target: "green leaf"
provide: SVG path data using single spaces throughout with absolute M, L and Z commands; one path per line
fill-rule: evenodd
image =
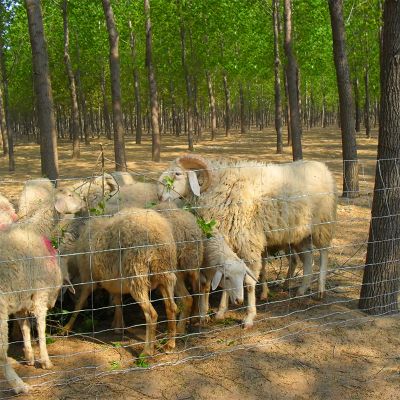
M 148 368 L 150 365 L 148 361 L 148 357 L 146 355 L 142 354 L 140 354 L 136 360 L 136 365 L 141 368 Z

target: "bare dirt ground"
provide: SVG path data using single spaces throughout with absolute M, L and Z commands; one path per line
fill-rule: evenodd
M 135 334 L 115 334 L 109 329 L 111 318 L 106 312 L 95 314 L 100 324 L 93 329 L 98 333 L 54 338 L 47 347 L 56 367 L 51 372 L 19 364 L 15 369 L 26 382 L 34 386 L 30 395 L 19 397 L 26 399 L 208 399 L 400 399 L 400 316 L 371 317 L 356 310 L 364 262 L 372 196 L 377 139 L 375 131 L 372 139 L 358 138 L 360 163 L 361 196 L 355 200 L 339 200 L 337 235 L 329 256 L 328 296 L 320 302 L 310 295 L 300 299 L 291 299 L 291 291 L 274 288 L 268 303 L 258 302 L 258 316 L 253 329 L 246 331 L 239 325 L 245 309 L 233 309 L 222 322 L 211 321 L 207 327 L 193 330 L 177 342 L 177 350 L 172 354 L 159 353 L 146 365 L 136 360 L 144 337 L 142 328 L 138 328 Z M 203 155 L 276 162 L 291 161 L 290 149 L 286 147 L 284 155 L 275 155 L 274 131 L 269 129 L 263 132 L 254 132 L 244 135 L 234 134 L 229 138 L 220 136 L 215 143 L 206 138 L 196 145 L 196 152 Z M 336 175 L 339 191 L 342 186 L 341 176 L 342 168 L 340 133 L 338 129 L 304 131 L 303 144 L 304 158 L 325 161 Z M 176 157 L 186 150 L 185 138 L 162 138 L 162 163 L 156 164 L 149 161 L 151 145 L 148 137 L 141 146 L 136 146 L 131 138 L 127 142 L 128 168 L 154 178 Z M 15 201 L 25 179 L 40 176 L 39 147 L 27 144 L 16 146 L 17 173 L 8 175 L 6 160 L 0 159 L 0 192 L 9 194 Z M 94 139 L 89 147 L 82 146 L 82 158 L 77 162 L 70 159 L 70 144 L 60 142 L 60 175 L 64 178 L 84 177 L 100 170 L 95 165 L 99 155 L 99 141 Z M 270 280 L 282 279 L 286 272 L 285 259 L 271 262 Z M 138 314 L 131 323 L 144 323 L 137 306 L 127 306 L 124 315 Z M 13 396 L 5 383 L 0 381 L 0 399 Z M 20 344 L 12 346 L 11 354 L 20 360 L 22 353 Z M 104 140 L 107 158 L 113 159 L 112 144 Z M 212 306 L 217 307 L 218 294 L 212 298 Z M 162 323 L 159 329 L 161 339 L 166 329 Z M 109 161 L 105 168 L 110 171 L 114 168 Z M 160 320 L 166 319 L 160 306 Z

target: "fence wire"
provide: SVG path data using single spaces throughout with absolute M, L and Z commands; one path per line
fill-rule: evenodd
M 220 264 L 206 265 L 203 260 L 203 246 L 215 239 L 203 225 L 211 222 L 201 218 L 203 212 L 210 216 L 216 206 L 211 204 L 186 206 L 185 213 L 192 213 L 203 231 L 200 240 L 183 234 L 184 239 L 165 240 L 152 231 L 154 212 L 171 224 L 168 214 L 182 209 L 173 204 L 159 211 L 151 196 L 139 208 L 125 208 L 122 202 L 112 211 L 107 210 L 107 201 L 119 198 L 122 184 L 107 192 L 105 188 L 105 175 L 94 173 L 91 177 L 62 179 L 57 182 L 57 188 L 69 188 L 85 198 L 86 204 L 78 214 L 62 218 L 51 208 L 51 235 L 45 237 L 54 248 L 45 247 L 47 253 L 39 255 L 27 238 L 28 248 L 21 250 L 16 242 L 0 258 L 0 270 L 3 274 L 0 286 L 0 313 L 8 322 L 8 339 L 1 333 L 2 354 L 8 341 L 8 355 L 16 358 L 15 368 L 21 379 L 32 387 L 65 386 L 91 376 L 98 378 L 196 361 L 237 351 L 265 347 L 288 338 L 326 332 L 334 326 L 367 323 L 375 318 L 356 311 L 365 263 L 373 191 L 371 163 L 359 162 L 360 190 L 358 199 L 339 199 L 337 219 L 322 222 L 335 228 L 333 239 L 326 247 L 312 249 L 313 269 L 309 275 L 310 290 L 303 294 L 296 293 L 303 279 L 302 259 L 310 252 L 306 249 L 301 251 L 290 243 L 274 252 L 259 254 L 263 264 L 262 277 L 256 283 L 256 317 L 252 329 L 243 329 L 249 303 L 230 304 L 225 314 L 217 311 L 224 291 L 220 286 L 210 292 L 209 311 L 204 315 L 204 277 L 222 268 L 225 274 L 220 284 L 226 285 L 229 265 Z M 35 298 L 47 292 L 59 295 L 53 305 L 49 303 L 46 322 L 46 343 L 54 368 L 49 370 L 21 367 L 25 360 L 22 350 L 25 344 L 17 325 L 28 320 L 37 363 L 39 340 L 35 329 L 39 327 L 34 318 Z M 56 192 L 51 189 L 51 201 L 42 200 L 40 190 L 32 200 L 24 191 L 18 202 L 34 209 L 29 215 L 19 215 L 20 219 L 6 226 L 0 224 L 0 243 L 11 231 L 19 229 L 22 235 L 34 236 L 48 217 L 42 210 L 46 207 L 53 207 L 57 201 Z M 168 292 L 155 289 L 168 274 L 182 275 L 187 294 L 175 293 L 173 300 L 177 305 L 176 317 L 171 321 L 168 311 Z M 50 274 L 60 266 L 68 267 L 71 283 L 51 285 L 36 281 L 38 265 L 45 265 Z M 319 299 L 318 285 L 320 277 L 318 254 L 321 250 L 329 253 L 325 298 Z M 304 226 L 264 227 L 267 237 L 304 228 L 311 233 L 321 222 Z M 286 207 L 293 203 L 308 201 L 306 194 L 302 193 L 286 199 L 270 196 L 264 202 L 287 202 Z M 0 378 L 0 399 L 15 397 L 8 380 Z M 154 184 L 159 175 L 148 171 L 133 175 L 134 180 Z M 176 348 L 165 348 L 169 344 L 168 329 L 180 322 L 184 330 L 174 334 Z M 9 187 L 23 187 L 25 182 L 10 180 L 1 182 L 1 194 L 6 194 Z M 76 313 L 74 308 L 80 293 L 88 289 L 88 296 Z M 26 302 L 25 295 L 31 296 L 30 308 L 18 309 L 18 302 Z M 227 208 L 241 208 L 243 201 L 222 205 Z M 145 334 L 149 325 L 157 327 L 154 337 Z M 74 326 L 66 331 L 65 326 L 71 317 L 76 319 Z M 189 298 L 190 313 L 180 319 Z M 155 349 L 152 355 L 142 353 L 150 344 Z M 317 196 L 328 198 L 336 193 L 319 192 Z M 292 262 L 296 266 L 292 276 L 286 274 Z M 143 316 L 143 312 L 158 315 L 157 320 Z M 104 278 L 104 264 L 113 275 Z M 396 218 L 397 214 L 389 210 L 385 218 Z M 241 290 L 241 286 L 230 286 L 232 294 Z M 101 190 L 89 201 L 91 189 Z M 244 292 L 251 289 L 251 284 L 245 279 Z M 268 286 L 268 298 L 259 299 Z M 241 258 L 248 266 L 256 260 Z M 147 306 L 147 299 L 143 292 L 148 293 L 151 306 Z M 20 272 L 11 275 L 6 271 L 14 269 Z M 140 264 L 143 268 L 135 271 L 134 264 Z M 101 247 L 102 240 L 113 245 Z M 77 224 L 78 232 L 69 232 Z M 125 231 L 130 227 L 136 227 L 137 231 Z M 82 262 L 88 271 L 82 273 Z M 162 264 L 164 269 L 157 271 L 157 266 Z M 184 259 L 188 250 L 190 259 Z M 154 226 L 157 233 L 161 226 Z M 171 254 L 178 251 L 178 258 Z M 192 266 L 185 269 L 185 262 Z M 24 274 L 24 282 L 18 281 Z

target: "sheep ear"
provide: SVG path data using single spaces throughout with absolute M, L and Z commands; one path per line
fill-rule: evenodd
M 194 195 L 198 197 L 200 196 L 200 186 L 198 181 L 197 176 L 195 172 L 190 170 L 186 173 L 188 173 L 189 183 L 191 189 Z
M 212 290 L 214 290 L 218 287 L 223 275 L 222 271 L 218 270 L 217 270 L 212 280 Z
M 257 279 L 252 271 L 246 266 L 246 274 L 252 278 L 256 283 L 258 283 L 258 279 Z
M 67 205 L 64 199 L 57 199 L 54 204 L 54 206 L 57 212 L 61 214 L 65 214 L 66 212 Z

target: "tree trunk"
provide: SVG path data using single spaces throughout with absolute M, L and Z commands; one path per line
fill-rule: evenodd
M 66 68 L 69 84 L 70 94 L 71 100 L 72 118 L 71 131 L 72 129 L 73 151 L 72 156 L 75 160 L 80 157 L 80 143 L 79 120 L 79 113 L 77 97 L 75 81 L 70 57 L 69 52 L 69 29 L 68 25 L 67 0 L 63 0 L 62 6 L 63 16 L 64 42 L 64 61 Z
M 40 133 L 41 168 L 42 174 L 52 180 L 57 179 L 59 174 L 58 165 L 57 140 L 52 93 L 48 61 L 47 45 L 45 40 L 42 14 L 40 0 L 25 0 L 28 18 L 29 32 L 31 46 L 34 77 L 34 82 Z
M 279 16 L 280 0 L 273 0 L 273 19 L 274 41 L 274 75 L 275 79 L 274 84 L 275 114 L 275 127 L 277 138 L 277 153 L 282 155 L 283 151 L 282 130 L 282 117 L 281 94 L 280 71 L 279 42 Z
M 230 92 L 227 80 L 226 70 L 223 73 L 223 80 L 225 99 L 225 136 L 228 137 L 230 136 L 230 111 L 231 107 Z
M 131 55 L 133 67 L 134 87 L 135 98 L 136 120 L 136 144 L 141 144 L 142 132 L 142 124 L 141 119 L 142 117 L 141 106 L 140 85 L 139 72 L 136 61 L 136 43 L 135 36 L 133 32 L 132 25 L 131 21 L 129 21 L 130 37 L 130 41 Z
M 187 63 L 186 60 L 186 33 L 184 24 L 182 16 L 180 16 L 180 27 L 181 49 L 181 59 L 182 67 L 184 72 L 186 92 L 187 98 L 187 127 L 188 143 L 188 147 L 189 151 L 194 151 L 193 140 L 193 118 L 192 95 L 192 91 Z M 178 7 L 180 10 L 181 5 L 179 0 L 177 0 Z
M 215 98 L 213 88 L 212 79 L 211 75 L 207 70 L 206 72 L 207 84 L 208 90 L 210 109 L 211 134 L 211 140 L 215 140 L 216 136 L 216 115 Z
M 370 139 L 370 106 L 369 85 L 369 67 L 367 64 L 365 71 L 364 81 L 365 83 L 365 101 L 364 116 L 364 120 L 366 132 L 366 136 Z
M 359 193 L 358 164 L 354 117 L 355 111 L 351 85 L 348 61 L 345 46 L 345 32 L 343 16 L 343 7 L 342 0 L 329 0 L 329 5 L 331 20 L 333 43 L 333 49 L 339 95 L 340 107 L 340 123 L 342 135 L 342 148 L 344 169 L 343 174 L 343 197 L 357 197 Z
M 240 109 L 240 133 L 242 134 L 246 133 L 246 125 L 245 106 L 245 101 L 244 99 L 243 86 L 241 81 L 239 84 L 239 89 Z
M 103 101 L 103 113 L 104 129 L 107 139 L 111 140 L 112 137 L 111 132 L 111 128 L 109 112 L 107 98 L 106 94 L 105 75 L 104 66 L 102 67 L 101 82 L 101 89 Z
M 292 144 L 293 160 L 295 161 L 303 158 L 302 154 L 301 133 L 301 124 L 298 93 L 298 68 L 292 47 L 292 17 L 291 0 L 284 0 L 285 41 L 284 42 L 285 52 L 287 59 L 287 65 L 286 69 L 287 73 L 287 79 L 289 103 L 290 107 L 289 107 L 291 131 Z
M 383 43 L 380 74 L 381 84 L 381 104 L 377 162 L 373 203 L 366 261 L 360 297 L 359 307 L 369 314 L 378 315 L 386 314 L 398 311 L 398 300 L 400 277 L 399 259 L 400 255 L 400 161 L 400 94 L 400 54 L 399 50 L 400 36 L 400 2 L 396 0 L 386 0 L 384 7 Z
M 354 80 L 355 108 L 355 128 L 356 132 L 360 132 L 361 118 L 360 112 L 359 95 L 359 82 L 358 78 L 355 78 Z
M 111 88 L 113 116 L 114 142 L 115 167 L 117 171 L 122 171 L 126 170 L 126 162 L 124 136 L 124 131 L 121 104 L 120 74 L 119 51 L 119 36 L 116 27 L 110 0 L 102 0 L 103 6 L 109 38 L 109 43 L 110 51 L 109 55 L 110 63 Z
M 145 23 L 146 39 L 146 66 L 148 70 L 148 75 L 150 99 L 151 117 L 152 139 L 152 160 L 156 162 L 160 162 L 160 141 L 159 118 L 159 113 L 158 98 L 157 87 L 152 59 L 152 36 L 150 12 L 150 0 L 144 0 L 144 9 L 146 21 Z

